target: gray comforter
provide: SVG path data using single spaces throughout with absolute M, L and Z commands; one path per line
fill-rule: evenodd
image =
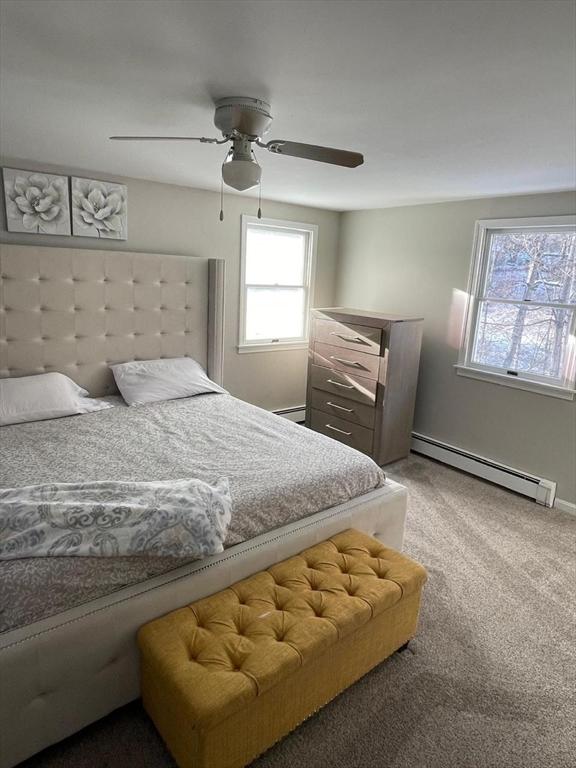
M 72 417 L 0 428 L 1 453 L 0 487 L 13 487 L 51 482 L 83 482 L 97 480 L 151 481 L 195 477 L 210 483 L 222 476 L 229 477 L 233 512 L 226 542 L 227 547 L 348 500 L 383 485 L 384 474 L 371 459 L 335 441 L 227 395 L 212 394 L 130 408 L 116 398 L 117 408 Z M 172 558 L 116 558 L 112 561 L 95 558 L 62 558 L 10 560 L 0 563 L 0 631 L 26 624 L 174 568 L 186 562 Z

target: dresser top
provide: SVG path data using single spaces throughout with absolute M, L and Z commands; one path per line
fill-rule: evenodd
M 324 315 L 337 320 L 347 320 L 354 323 L 378 326 L 389 323 L 402 322 L 414 322 L 423 321 L 424 317 L 405 315 L 399 315 L 387 313 L 382 313 L 365 310 L 342 307 L 332 307 L 328 308 L 316 308 L 311 311 L 316 316 Z

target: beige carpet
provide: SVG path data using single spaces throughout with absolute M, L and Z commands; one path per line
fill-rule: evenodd
M 411 497 L 405 551 L 428 567 L 430 579 L 425 592 L 419 635 L 408 650 L 382 664 L 253 764 L 253 768 L 567 768 L 576 764 L 575 712 L 576 668 L 574 604 L 576 519 L 534 503 L 420 457 L 414 456 L 387 469 L 390 476 L 409 486 Z M 117 712 L 23 764 L 28 768 L 171 768 L 175 766 L 138 702 Z

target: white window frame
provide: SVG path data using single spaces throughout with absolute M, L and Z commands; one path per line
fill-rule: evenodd
M 238 352 L 243 353 L 285 350 L 294 349 L 305 349 L 308 345 L 310 307 L 314 291 L 318 230 L 318 225 L 268 218 L 258 218 L 254 216 L 242 215 L 241 222 L 240 297 L 239 337 Z M 251 286 L 246 285 L 246 253 L 247 231 L 249 226 L 258 226 L 267 229 L 296 231 L 305 233 L 307 237 L 304 271 L 304 285 L 299 287 L 303 287 L 305 292 L 304 311 L 304 331 L 302 336 L 288 339 L 283 339 L 276 341 L 272 338 L 253 341 L 246 340 L 246 323 L 247 289 Z
M 502 385 L 570 400 L 575 397 L 576 358 L 576 304 L 549 304 L 539 301 L 527 302 L 533 306 L 551 306 L 573 310 L 571 327 L 569 333 L 570 354 L 571 358 L 563 381 L 551 382 L 545 377 L 522 372 L 515 374 L 507 374 L 503 369 L 474 363 L 472 361 L 478 312 L 483 293 L 489 257 L 489 247 L 490 234 L 496 231 L 510 231 L 574 229 L 576 225 L 576 216 L 559 216 L 480 220 L 476 222 L 472 255 L 465 320 L 458 362 L 455 367 L 459 375 L 491 382 Z

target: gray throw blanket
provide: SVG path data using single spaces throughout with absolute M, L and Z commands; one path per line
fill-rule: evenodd
M 80 483 L 57 483 L 5 489 L 0 489 L 0 559 L 9 559 L 52 556 L 79 556 L 100 557 L 123 556 L 168 556 L 196 559 L 221 552 L 231 518 L 231 498 L 227 478 L 219 478 L 213 486 L 198 479 L 188 479 L 153 482 L 123 482 L 107 481 Z

